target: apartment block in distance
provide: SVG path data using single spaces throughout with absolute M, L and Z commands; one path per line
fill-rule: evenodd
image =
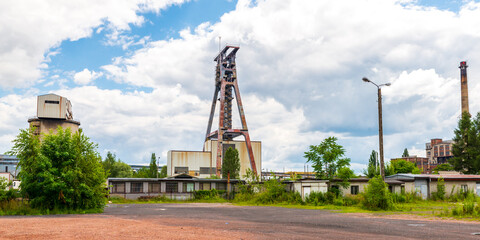
M 451 140 L 447 140 L 443 141 L 442 139 L 437 138 L 435 139 L 431 139 L 430 143 L 426 143 L 426 156 L 429 160 L 430 165 L 438 165 L 442 164 L 447 163 L 449 159 L 453 157 L 452 153 L 452 149 L 453 141 Z

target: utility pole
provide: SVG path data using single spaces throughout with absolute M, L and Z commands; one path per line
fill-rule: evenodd
M 158 156 L 157 160 L 157 164 L 156 177 L 158 179 L 159 165 L 160 156 L 159 158 Z

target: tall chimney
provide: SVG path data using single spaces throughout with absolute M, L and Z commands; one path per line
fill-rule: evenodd
M 467 67 L 466 61 L 461 61 L 459 66 L 461 75 L 461 101 L 462 115 L 464 111 L 465 112 L 469 113 L 468 98 L 468 91 L 467 72 Z

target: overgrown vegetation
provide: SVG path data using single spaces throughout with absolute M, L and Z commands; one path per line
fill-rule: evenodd
M 88 137 L 84 136 L 81 130 L 77 133 L 72 134 L 70 130 L 59 127 L 55 135 L 51 132 L 43 137 L 41 142 L 39 136 L 34 134 L 34 129 L 22 130 L 14 141 L 14 145 L 9 154 L 19 157 L 19 165 L 22 169 L 18 175 L 20 181 L 21 195 L 25 201 L 28 200 L 28 206 L 41 211 L 81 211 L 93 209 L 95 212 L 104 208 L 106 192 L 104 171 L 101 164 L 101 158 L 96 150 L 97 145 L 91 142 Z

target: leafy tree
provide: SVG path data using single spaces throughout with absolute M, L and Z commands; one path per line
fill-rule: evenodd
M 356 176 L 353 171 L 353 170 L 348 167 L 342 167 L 337 170 L 336 177 L 337 177 L 343 180 L 342 182 L 338 183 L 338 184 L 344 188 L 348 188 L 350 185 L 350 179 L 356 177 Z
M 480 113 L 477 113 L 476 119 L 471 119 L 470 113 L 463 112 L 462 117 L 459 121 L 458 128 L 454 130 L 455 136 L 453 140 L 452 153 L 454 157 L 450 159 L 450 163 L 456 171 L 460 171 L 464 173 L 471 174 L 475 174 L 479 173 L 480 169 Z
M 371 178 L 377 175 L 380 175 L 380 170 L 378 161 L 377 156 L 377 152 L 374 150 L 373 149 L 369 159 L 369 163 L 367 169 L 362 172 L 368 177 Z
M 123 162 L 119 159 L 117 161 L 116 156 L 117 155 L 110 153 L 112 152 L 107 152 L 107 155 L 105 159 L 102 163 L 105 173 L 107 177 L 118 178 L 129 178 L 133 176 L 133 171 L 129 165 Z
M 151 156 L 151 161 L 149 167 L 149 174 L 148 172 L 149 178 L 157 178 L 158 174 L 158 167 L 156 163 L 157 159 L 154 152 Z
M 226 179 L 227 177 L 228 179 L 228 175 L 230 172 L 230 178 L 233 179 L 237 179 L 239 178 L 240 166 L 240 162 L 238 150 L 233 148 L 229 147 L 225 153 L 224 159 L 222 163 L 222 178 Z
M 433 170 L 433 172 L 438 174 L 438 171 L 452 171 L 454 170 L 451 164 L 447 163 L 443 164 L 441 164 L 436 166 Z
M 350 166 L 350 158 L 343 158 L 345 151 L 342 146 L 336 143 L 337 137 L 329 137 L 325 139 L 317 146 L 313 145 L 310 146 L 308 151 L 304 153 L 304 157 L 308 160 L 306 161 L 311 163 L 317 178 L 322 179 L 327 179 L 331 181 L 335 176 L 336 172 L 341 168 Z
M 405 148 L 403 153 L 402 156 L 402 157 L 406 158 L 404 157 L 409 157 L 409 153 L 407 149 L 408 148 Z
M 417 174 L 421 172 L 419 168 L 417 167 L 415 163 L 401 159 L 399 160 L 391 161 L 390 165 L 391 164 L 393 168 L 395 173 L 412 173 Z
M 140 169 L 135 172 L 134 171 L 133 177 L 138 178 L 151 178 L 149 174 L 150 173 L 149 168 L 145 167 L 143 167 Z
M 387 163 L 384 170 L 385 170 L 385 176 L 388 176 L 396 174 L 396 172 L 394 168 L 392 163 L 390 162 L 388 163 Z M 379 173 L 378 175 L 380 175 Z
M 16 155 L 20 160 L 18 164 L 21 168 L 18 176 L 21 181 L 20 187 L 22 196 L 28 199 L 32 207 L 43 209 L 99 209 L 104 207 L 106 194 L 105 177 L 101 162 L 101 158 L 96 150 L 97 145 L 93 143 L 81 131 L 72 134 L 69 128 L 65 129 L 58 127 L 56 134 L 51 133 L 44 136 L 41 142 L 39 136 L 33 134 L 35 129 L 22 130 L 14 141 L 14 145 L 9 154 Z
M 165 166 L 162 166 L 159 176 L 159 178 L 163 178 L 167 177 L 167 165 L 163 165 Z

